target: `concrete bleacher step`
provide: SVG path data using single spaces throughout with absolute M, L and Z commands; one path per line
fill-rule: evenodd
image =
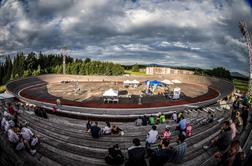
M 107 165 L 104 161 L 104 159 L 100 159 L 88 157 L 71 153 L 66 151 L 64 151 L 54 147 L 47 144 L 41 144 L 39 148 L 38 149 L 39 153 L 46 157 L 59 163 L 63 165 L 72 166 L 79 166 L 88 165 L 92 166 L 97 165 Z
M 40 154 L 41 156 L 39 160 L 41 164 L 42 163 L 44 164 L 42 165 L 49 166 L 61 166 L 63 165 L 55 161 L 44 156 Z
M 32 123 L 37 123 L 37 126 L 39 126 L 43 124 L 44 123 L 46 123 L 42 126 L 40 127 L 44 128 L 42 127 L 46 127 L 49 131 L 52 130 L 52 132 L 57 132 L 57 131 L 61 133 L 59 134 L 68 135 L 66 136 L 70 135 L 74 135 L 74 137 L 82 139 L 86 139 L 90 140 L 89 139 L 93 140 L 93 138 L 88 135 L 89 136 L 86 136 L 86 132 L 85 134 L 82 130 L 81 133 L 77 133 L 68 131 L 66 132 L 64 128 L 61 128 L 55 127 L 56 129 L 52 128 L 55 126 L 58 126 L 56 125 L 52 125 L 48 128 L 44 125 L 49 125 L 49 123 L 47 122 L 42 122 L 45 120 L 41 119 L 43 121 L 36 121 L 34 122 L 30 120 L 33 118 L 29 117 L 31 118 L 27 119 L 26 120 Z M 122 137 L 113 137 L 114 141 L 120 142 L 121 139 L 123 141 L 128 138 L 124 136 Z M 102 141 L 107 140 L 107 138 L 110 143 L 111 141 L 111 136 L 109 137 L 101 137 Z M 145 137 L 146 133 L 145 132 L 144 134 L 142 130 L 142 135 L 143 139 L 145 139 Z M 133 137 L 135 137 L 135 133 L 136 134 L 135 132 L 132 136 Z M 141 134 L 139 135 L 137 136 L 141 136 Z
M 76 153 L 77 152 L 80 153 L 80 155 L 86 154 L 89 153 L 89 152 L 87 152 L 85 153 L 85 150 L 84 153 L 81 152 L 78 152 L 79 151 L 79 149 L 75 149 L 74 148 L 72 149 L 73 151 L 72 151 L 71 150 L 69 151 L 69 146 L 66 148 L 65 149 L 67 149 L 67 151 L 69 151 L 70 153 Z M 91 154 L 93 154 L 93 156 L 95 156 L 96 159 L 98 157 L 98 154 L 95 154 L 96 153 L 90 152 Z M 104 154 L 106 154 L 106 153 L 102 152 L 102 157 L 101 157 L 101 160 L 103 160 Z M 57 148 L 59 148 L 61 145 L 59 144 L 59 145 L 57 145 Z M 61 147 L 61 148 L 64 148 L 64 147 Z M 52 139 L 51 141 L 53 141 Z M 56 141 L 55 139 L 54 141 Z M 75 147 L 76 148 L 76 147 Z
M 126 132 L 132 133 L 127 136 L 119 137 L 102 137 L 98 140 L 93 138 L 85 133 L 85 128 L 83 128 L 83 121 L 78 120 L 77 125 L 72 125 L 76 121 L 67 118 L 68 123 L 61 124 L 62 121 L 55 121 L 54 118 L 50 119 L 45 119 L 32 115 L 25 114 L 25 116 L 21 115 L 21 121 L 26 121 L 30 122 L 30 128 L 37 132 L 44 137 L 44 141 L 39 148 L 39 153 L 44 157 L 49 161 L 51 160 L 63 165 L 63 162 L 56 160 L 58 156 L 54 157 L 51 157 L 43 153 L 43 151 L 54 153 L 58 150 L 61 153 L 67 154 L 69 153 L 75 155 L 75 157 L 69 158 L 68 154 L 66 160 L 67 165 L 77 156 L 81 156 L 88 159 L 85 164 L 93 165 L 94 160 L 98 159 L 101 163 L 106 165 L 104 162 L 104 157 L 107 152 L 107 148 L 113 145 L 118 142 L 123 150 L 123 153 L 126 153 L 126 149 L 132 144 L 131 141 L 133 137 L 140 137 L 143 142 L 145 139 L 146 131 L 150 130 L 151 126 L 135 126 L 134 123 L 120 124 L 127 129 L 125 129 Z M 217 122 L 209 125 L 201 126 L 196 125 L 193 129 L 193 136 L 187 139 L 189 152 L 186 157 L 188 160 L 193 158 L 202 153 L 198 146 L 194 147 L 193 145 L 198 143 L 207 138 L 211 134 L 210 130 Z M 216 126 L 216 130 L 220 129 Z M 164 124 L 160 126 L 166 126 Z M 197 120 L 197 118 L 194 119 Z
M 82 132 L 86 130 L 86 123 L 87 121 L 80 120 L 76 120 L 75 122 L 69 123 L 65 123 L 61 121 L 49 118 L 50 119 L 46 119 L 38 117 L 34 115 L 29 115 L 25 112 L 23 113 L 25 114 L 20 116 L 26 118 L 26 116 L 29 116 L 29 118 L 39 121 L 42 120 L 49 123 L 52 123 L 57 124 L 52 127 L 62 126 L 65 126 L 64 130 L 75 131 L 78 133 L 84 133 Z M 136 126 L 135 123 L 127 123 L 121 124 L 115 123 L 111 123 L 111 125 L 117 125 L 126 131 L 135 132 L 136 136 L 138 133 L 136 132 L 145 130 L 146 132 L 150 130 L 151 126 Z M 159 124 L 157 125 L 158 129 L 164 129 L 166 124 Z M 175 126 L 178 124 L 172 121 L 168 125 Z M 99 122 L 99 126 L 105 126 L 105 122 Z M 75 123 L 76 121 L 78 123 Z M 77 124 L 80 123 L 80 125 Z M 81 121 L 81 123 L 79 122 Z
M 24 117 L 23 115 L 20 116 L 28 121 L 31 121 L 32 119 L 32 123 L 39 123 L 48 125 L 54 128 L 58 128 L 67 132 L 73 132 L 78 134 L 76 135 L 80 135 L 82 136 L 85 132 L 83 131 L 86 131 L 85 126 L 83 129 L 82 126 L 79 130 L 79 127 L 68 126 L 67 124 L 61 124 L 63 123 L 58 124 L 59 122 L 52 121 L 51 119 L 45 119 L 35 116 L 29 115 L 29 118 L 26 117 L 28 117 L 27 113 Z M 125 136 L 133 136 L 141 134 L 144 130 L 146 132 L 144 135 L 151 129 L 151 126 L 135 126 L 134 122 L 130 124 L 127 124 L 119 126 L 120 127 L 125 131 Z M 156 125 L 158 130 L 161 132 L 165 127 L 167 125 L 164 123 L 165 124 L 160 124 Z M 172 122 L 168 124 L 173 128 L 175 128 L 178 124 L 172 121 Z M 105 127 L 105 122 L 104 125 Z

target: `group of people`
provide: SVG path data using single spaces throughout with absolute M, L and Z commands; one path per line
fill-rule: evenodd
M 178 138 L 176 139 L 177 145 L 170 145 L 170 141 L 172 137 L 171 130 L 171 126 L 167 125 L 166 126 L 163 132 L 159 134 L 156 124 L 165 123 L 165 117 L 161 117 L 162 113 L 157 116 L 139 116 L 135 122 L 136 126 L 145 126 L 148 124 L 152 125 L 151 129 L 147 134 L 145 145 L 144 147 L 138 138 L 133 139 L 133 146 L 128 148 L 128 159 L 125 164 L 126 166 L 135 165 L 140 165 L 146 166 L 147 164 L 145 159 L 149 156 L 149 166 L 161 166 L 168 162 L 182 162 L 187 148 L 187 144 L 184 140 L 192 133 L 188 133 L 188 128 L 192 127 L 187 121 L 182 112 L 177 113 L 175 111 L 172 115 L 171 119 L 178 123 L 177 130 L 179 130 Z M 239 134 L 246 129 L 249 113 L 250 108 L 245 96 L 237 97 L 233 105 L 233 109 L 231 119 L 225 121 L 217 137 L 210 141 L 208 145 L 203 146 L 203 149 L 213 152 L 213 157 L 219 161 L 219 165 L 235 166 L 241 165 L 243 159 L 245 155 L 242 151 L 241 145 L 239 139 Z M 105 160 L 109 164 L 113 164 L 114 158 L 111 156 L 116 156 L 116 162 L 114 164 L 118 162 L 122 164 L 124 160 L 124 157 L 120 150 L 118 143 L 115 147 L 119 153 L 111 155 L 109 150 L 109 154 Z M 204 124 L 212 123 L 214 120 L 214 115 L 210 112 L 208 112 L 208 116 Z M 157 148 L 152 149 L 157 143 L 159 139 L 160 142 Z
M 139 116 L 136 120 L 135 122 L 136 126 L 147 126 L 148 124 L 151 125 L 161 124 L 166 122 L 166 118 L 164 114 L 163 113 L 159 113 L 159 114 L 155 116 L 154 115 L 150 115 L 148 118 L 146 115 L 142 116 Z
M 15 149 L 15 150 L 19 151 L 23 149 L 27 149 L 30 153 L 30 154 L 34 155 L 36 152 L 36 147 L 39 143 L 39 139 L 28 127 L 28 123 L 20 123 L 17 118 L 18 118 L 18 109 L 15 109 L 12 104 L 8 104 L 7 110 L 4 109 L 4 107 L 0 107 L 1 115 L 2 113 L 1 120 L 1 133 L 3 133 L 6 137 L 7 135 L 8 140 Z
M 248 119 L 250 108 L 248 101 L 248 97 L 245 95 L 241 96 L 235 96 L 231 109 L 231 117 L 229 120 L 225 121 L 221 130 L 217 137 L 216 137 L 207 145 L 203 146 L 203 149 L 212 152 L 214 157 L 219 160 L 219 165 L 228 166 L 238 166 L 242 164 L 242 160 L 244 159 L 245 155 L 243 151 L 242 150 L 239 138 L 243 131 L 247 130 L 246 129 Z
M 104 128 L 100 128 L 97 121 L 93 122 L 89 120 L 88 121 L 86 125 L 86 131 L 91 134 L 92 137 L 94 138 L 98 138 L 102 136 L 103 135 L 109 135 L 118 136 L 122 136 L 124 135 L 124 131 L 120 128 L 118 126 L 114 125 L 111 126 L 110 122 L 106 122 L 106 126 Z
M 136 165 L 143 166 L 147 165 L 146 161 L 146 157 L 149 158 L 149 166 L 161 166 L 168 162 L 175 162 L 177 163 L 182 162 L 187 148 L 187 144 L 185 140 L 187 136 L 186 128 L 187 126 L 187 122 L 183 115 L 184 114 L 179 115 L 178 127 L 179 133 L 176 140 L 176 145 L 169 145 L 172 138 L 171 127 L 170 125 L 166 124 L 164 130 L 160 133 L 158 132 L 156 124 L 166 123 L 165 116 L 164 114 L 159 114 L 159 116 L 154 116 L 152 115 L 147 118 L 147 116 L 142 116 L 138 117 L 135 123 L 138 126 L 142 125 L 146 126 L 148 124 L 152 125 L 146 136 L 145 145 L 142 145 L 140 139 L 136 138 L 133 139 L 133 145 L 128 148 L 128 159 L 125 164 L 127 166 Z M 105 160 L 108 164 L 113 165 L 122 164 L 125 159 L 122 152 L 121 152 L 118 144 L 117 144 L 107 150 L 109 154 L 105 157 Z
M 157 143 L 159 136 L 156 126 L 152 126 L 152 129 L 148 132 L 145 146 L 142 145 L 140 139 L 136 138 L 134 138 L 132 142 L 134 144 L 128 148 L 128 158 L 126 162 L 125 161 L 125 166 L 131 166 L 135 165 L 140 166 L 147 166 L 146 159 L 146 157 L 149 158 L 149 165 L 152 166 L 163 166 L 165 163 L 170 162 L 181 163 L 183 160 L 184 156 L 186 152 L 187 144 L 185 141 L 186 138 L 184 134 L 179 134 L 176 140 L 176 145 L 170 145 L 170 139 L 165 137 L 161 137 L 161 139 L 160 143 L 156 145 L 156 148 L 150 148 L 150 144 L 154 144 Z M 109 154 L 105 157 L 106 164 L 107 163 L 111 165 L 118 165 L 123 164 L 125 158 L 124 158 L 123 154 L 120 149 L 118 143 L 111 148 L 107 149 Z
M 231 114 L 231 118 L 234 123 L 235 123 L 237 130 L 238 134 L 241 134 L 245 129 L 247 124 L 249 113 L 249 107 L 248 100 L 246 95 L 242 96 L 237 96 L 234 102 L 233 103 L 233 109 Z

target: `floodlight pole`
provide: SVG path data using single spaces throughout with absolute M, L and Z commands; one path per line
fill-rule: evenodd
M 67 74 L 66 73 L 66 53 L 67 47 L 63 47 L 63 52 L 62 50 L 63 58 L 63 75 Z
M 243 20 L 239 22 L 239 24 L 240 30 L 243 36 L 246 41 L 246 43 L 248 51 L 249 67 L 249 80 L 248 95 L 251 96 L 252 96 L 252 47 L 251 43 L 250 34 L 247 27 L 247 23 Z
M 65 76 L 66 72 L 66 57 L 67 56 L 63 55 L 63 73 Z

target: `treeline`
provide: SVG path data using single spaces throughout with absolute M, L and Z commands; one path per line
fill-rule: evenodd
M 8 56 L 6 58 L 4 63 L 0 63 L 0 85 L 4 85 L 10 80 L 19 78 L 24 77 L 33 76 L 37 76 L 42 74 L 57 73 L 62 73 L 63 71 L 62 63 L 63 59 L 63 55 L 55 54 L 48 54 L 50 55 L 40 53 L 38 54 L 31 52 L 26 56 L 22 53 L 18 53 L 13 60 Z M 86 60 L 76 59 L 76 60 L 69 56 L 66 56 L 66 74 L 95 75 L 120 75 L 124 73 L 124 68 L 120 65 L 109 62 L 93 61 L 89 58 L 84 59 Z
M 222 67 L 216 67 L 218 68 L 209 69 L 205 69 L 197 68 L 193 69 L 194 73 L 194 74 L 199 75 L 204 75 L 217 77 L 221 78 L 225 78 L 229 80 L 232 80 L 232 77 L 230 71 Z

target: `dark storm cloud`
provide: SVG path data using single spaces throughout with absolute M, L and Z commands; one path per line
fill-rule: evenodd
M 0 55 L 10 54 L 17 51 L 36 51 L 53 52 L 58 53 L 62 47 L 67 46 L 69 50 L 68 53 L 76 58 L 81 58 L 88 57 L 103 60 L 110 60 L 126 64 L 139 63 L 158 63 L 166 65 L 187 66 L 194 66 L 207 68 L 211 67 L 222 66 L 232 70 L 245 73 L 248 71 L 246 46 L 239 31 L 238 24 L 241 19 L 247 20 L 251 32 L 252 30 L 251 7 L 244 0 L 225 0 L 221 1 L 217 0 L 202 1 L 194 0 L 190 1 L 168 0 L 87 0 L 31 0 L 0 0 Z

